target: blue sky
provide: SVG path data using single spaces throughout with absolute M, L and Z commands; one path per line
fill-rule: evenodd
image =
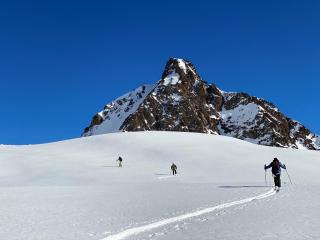
M 172 56 L 187 59 L 193 62 L 203 79 L 226 91 L 245 92 L 271 101 L 287 115 L 301 122 L 316 133 L 320 133 L 319 95 L 320 25 L 320 1 L 173 1 L 59 1 L 2 1 L 0 7 L 0 82 L 1 86 L 0 103 L 0 144 L 27 144 L 48 142 L 78 137 L 90 121 L 92 116 L 111 100 L 145 83 L 155 83 L 160 77 L 167 59 Z

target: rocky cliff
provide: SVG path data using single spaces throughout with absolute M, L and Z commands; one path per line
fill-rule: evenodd
M 161 78 L 155 85 L 145 85 L 125 95 L 106 105 L 103 110 L 94 116 L 89 127 L 85 129 L 83 136 L 87 136 L 120 131 L 177 131 L 194 132 L 223 135 L 237 138 L 257 144 L 282 147 L 301 148 L 313 150 L 320 150 L 320 138 L 298 122 L 285 116 L 271 103 L 262 99 L 243 93 L 224 92 L 214 85 L 202 80 L 193 64 L 187 60 L 171 58 L 167 63 Z

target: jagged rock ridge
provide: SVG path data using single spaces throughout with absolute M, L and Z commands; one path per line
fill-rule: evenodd
M 191 62 L 181 59 L 170 58 L 167 64 L 161 78 L 155 85 L 145 85 L 125 95 L 106 105 L 104 110 L 94 116 L 89 127 L 85 129 L 83 136 L 87 136 L 120 131 L 144 131 L 148 130 L 163 131 L 179 131 L 218 134 L 237 138 L 261 145 L 309 149 L 314 150 L 320 150 L 320 138 L 298 122 L 287 117 L 283 114 L 271 103 L 259 98 L 243 93 L 231 93 L 222 91 L 213 84 L 209 84 L 199 76 L 195 67 Z

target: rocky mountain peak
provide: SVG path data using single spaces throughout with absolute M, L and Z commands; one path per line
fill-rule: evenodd
M 215 134 L 233 137 L 257 144 L 272 146 L 320 150 L 320 137 L 313 133 L 297 121 L 287 117 L 273 104 L 263 99 L 255 97 L 245 93 L 227 92 L 222 91 L 217 87 L 202 80 L 193 64 L 189 61 L 177 58 L 170 58 L 166 64 L 161 79 L 154 85 L 145 85 L 113 101 L 105 106 L 104 110 L 94 116 L 89 127 L 85 129 L 83 136 L 87 136 L 120 131 L 179 131 Z
M 182 84 L 186 85 L 190 84 L 194 84 L 198 81 L 202 81 L 200 77 L 197 73 L 196 69 L 192 63 L 190 61 L 182 59 L 174 58 L 170 58 L 167 62 L 159 84 L 160 85 L 168 86 L 171 85 Z

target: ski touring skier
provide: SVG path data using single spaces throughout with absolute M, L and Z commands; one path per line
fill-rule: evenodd
M 120 167 L 122 167 L 122 161 L 123 161 L 121 156 L 120 155 L 118 159 L 117 160 L 119 168 Z
M 273 168 L 271 169 L 272 175 L 273 173 L 275 187 L 273 188 L 278 192 L 280 190 L 281 184 L 281 177 L 280 179 L 281 173 L 281 168 L 286 169 L 286 165 L 281 163 L 277 158 L 274 158 L 272 162 L 268 165 L 264 165 L 264 167 L 265 171 L 270 168 Z
M 171 168 L 173 175 L 176 175 L 177 173 L 177 166 L 173 163 L 172 162 Z

